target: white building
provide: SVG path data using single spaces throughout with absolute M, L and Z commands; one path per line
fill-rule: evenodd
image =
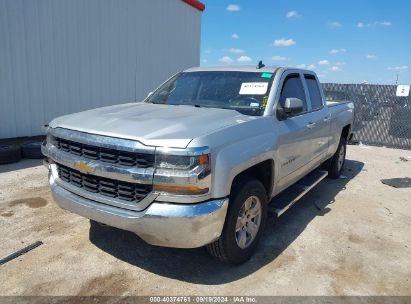
M 191 66 L 199 66 L 201 13 L 205 5 L 195 0 L 0 0 L 0 138 L 5 138 L 36 135 L 41 134 L 41 126 L 58 116 L 93 108 L 144 99 L 147 93 L 178 71 Z

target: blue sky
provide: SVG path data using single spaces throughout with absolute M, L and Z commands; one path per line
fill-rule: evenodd
M 405 0 L 310 0 L 240 0 L 236 1 L 214 0 L 204 0 L 206 7 L 202 19 L 201 65 L 256 64 L 261 58 L 266 65 L 275 65 L 298 66 L 315 70 L 323 82 L 356 83 L 366 81 L 370 83 L 394 84 L 399 72 L 399 84 L 411 84 L 411 0 Z

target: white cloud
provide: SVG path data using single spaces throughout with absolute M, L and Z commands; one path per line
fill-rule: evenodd
M 328 65 L 331 63 L 327 60 L 322 60 L 317 63 L 320 65 Z
M 227 10 L 232 12 L 237 11 L 239 11 L 241 9 L 239 5 L 233 4 L 231 4 L 227 6 L 226 9 Z
M 203 59 L 202 61 L 203 63 L 207 63 L 209 61 L 207 59 Z
M 293 10 L 288 12 L 287 11 L 286 17 L 289 18 L 297 18 L 302 17 L 296 12 L 298 11 Z
M 285 61 L 289 60 L 289 58 L 282 56 L 280 56 L 276 55 L 271 58 L 273 61 Z
M 408 68 L 408 66 L 404 65 L 403 66 L 389 67 L 388 66 L 388 70 L 395 70 L 400 71 L 407 70 Z
M 377 22 L 374 24 L 384 26 L 389 27 L 387 26 L 392 26 L 392 22 L 388 21 L 384 21 L 380 22 Z
M 345 48 L 341 48 L 339 49 L 334 49 L 330 50 L 330 52 L 328 53 L 332 54 L 345 53 L 347 50 Z
M 358 28 L 371 27 L 388 27 L 392 26 L 392 22 L 390 21 L 376 21 L 369 23 L 359 22 L 357 25 Z
M 331 22 L 328 24 L 330 28 L 337 28 L 342 27 L 342 24 L 341 23 L 337 21 L 332 21 L 334 22 Z
M 213 51 L 212 50 L 211 48 L 206 48 L 204 51 L 204 53 L 209 54 Z
M 235 33 L 234 34 L 233 33 L 231 37 L 234 39 L 239 39 L 239 35 Z
M 372 54 L 368 54 L 367 56 L 366 54 L 366 59 L 376 59 L 377 57 L 377 56 Z
M 314 69 L 316 68 L 314 64 L 306 65 L 308 64 L 301 64 L 296 66 L 298 67 L 296 68 L 303 69 Z
M 235 61 L 230 57 L 229 56 L 225 56 L 221 58 L 220 57 L 219 61 L 226 64 L 230 64 Z
M 332 66 L 330 69 L 330 71 L 335 71 L 333 72 L 342 71 L 342 69 L 338 66 Z
M 343 62 L 336 62 L 335 65 L 338 66 L 343 66 L 347 63 Z
M 278 39 L 273 41 L 273 45 L 279 47 L 288 47 L 296 44 L 296 41 L 292 39 L 291 39 L 281 38 L 283 39 Z
M 251 62 L 252 60 L 253 59 L 247 56 L 241 56 L 236 60 L 239 62 Z
M 320 78 L 326 78 L 326 75 L 324 74 L 318 74 L 316 75 Z
M 235 54 L 240 54 L 246 52 L 242 49 L 234 48 L 230 48 L 228 51 Z

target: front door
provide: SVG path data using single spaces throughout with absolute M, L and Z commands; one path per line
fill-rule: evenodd
M 278 179 L 277 188 L 283 188 L 293 182 L 296 176 L 301 176 L 302 172 L 305 171 L 307 166 L 312 158 L 312 141 L 309 110 L 309 107 L 300 73 L 290 73 L 283 78 L 279 100 L 277 104 L 276 113 L 278 120 L 277 126 L 278 151 L 277 149 L 278 165 Z M 287 98 L 297 98 L 303 101 L 303 111 L 295 116 L 284 117 L 282 109 Z

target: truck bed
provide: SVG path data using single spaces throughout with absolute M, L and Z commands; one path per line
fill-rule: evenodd
M 338 101 L 326 101 L 327 106 L 329 107 L 333 107 L 337 105 L 346 104 L 351 103 L 351 101 L 347 100 L 340 100 L 342 101 L 336 100 Z

